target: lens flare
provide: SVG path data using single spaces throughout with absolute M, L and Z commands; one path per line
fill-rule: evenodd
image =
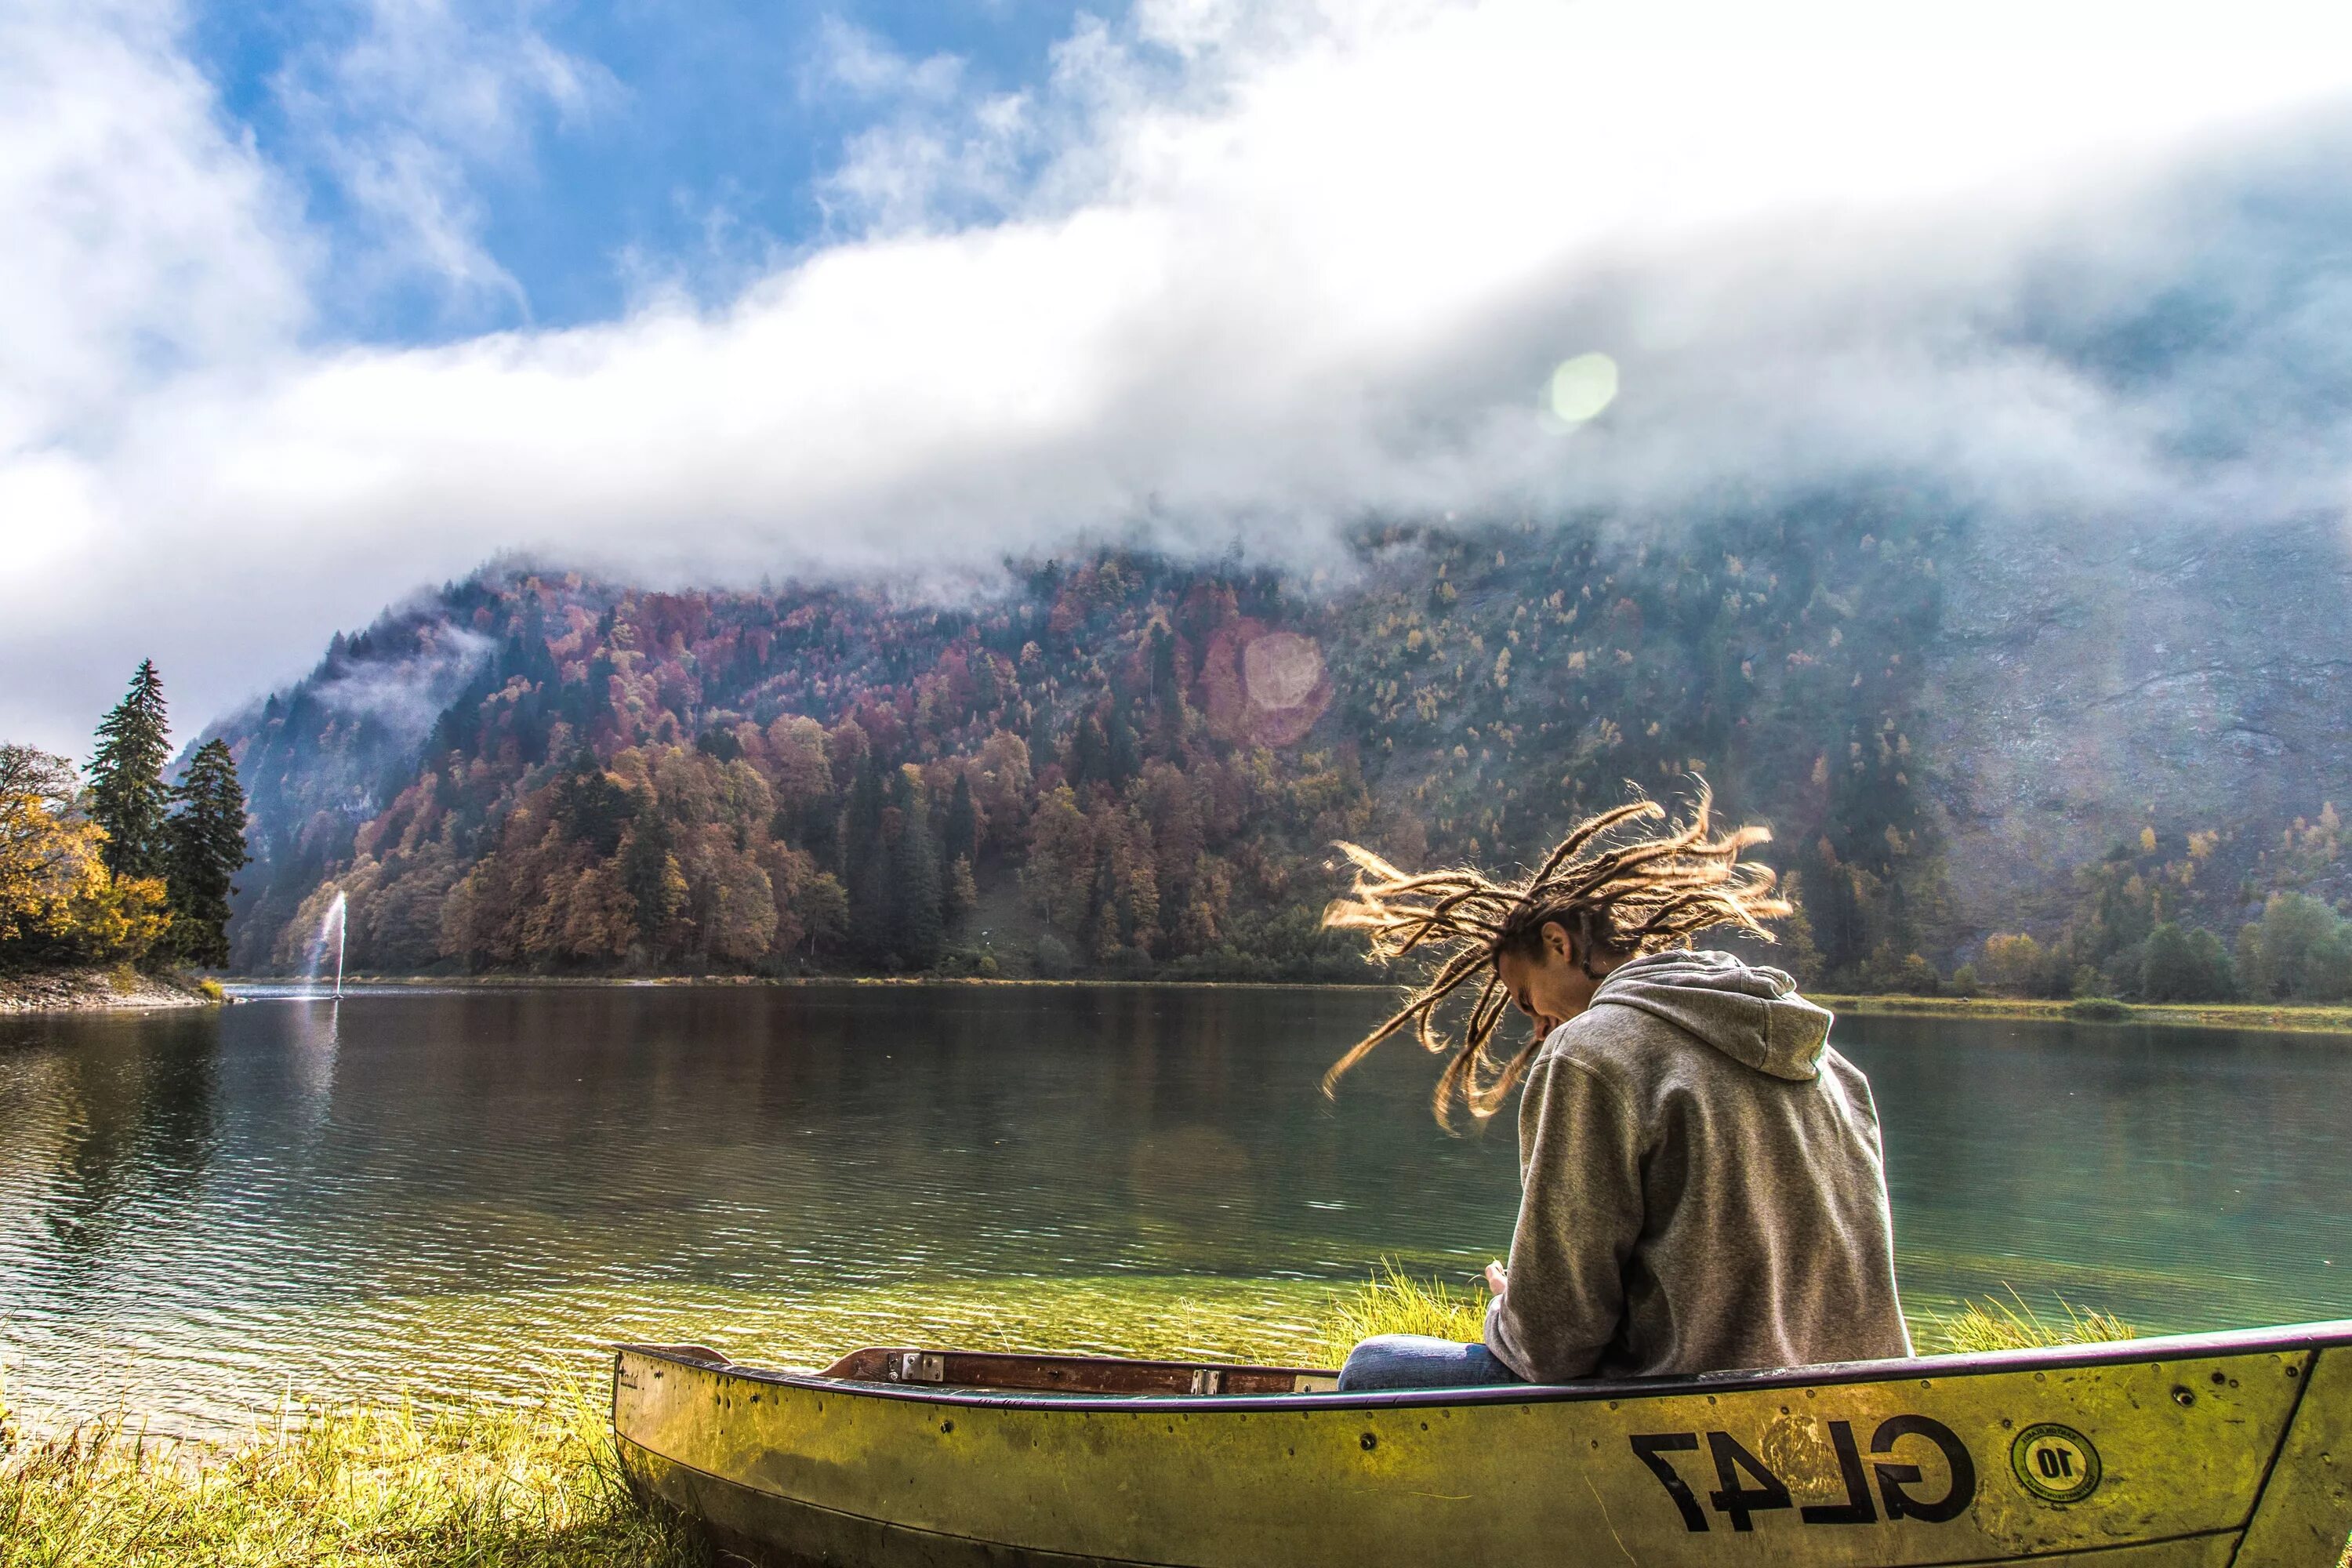
M 1550 375 L 1543 399 L 1546 409 L 1561 422 L 1572 426 L 1589 421 L 1607 408 L 1618 395 L 1619 373 L 1615 362 L 1607 354 L 1596 352 L 1578 355 L 1560 363 Z

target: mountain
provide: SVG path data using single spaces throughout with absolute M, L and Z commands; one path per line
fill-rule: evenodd
M 2333 525 L 2148 534 L 1986 523 L 1893 482 L 1769 506 L 1731 502 L 1704 523 L 1639 529 L 1599 517 L 1362 528 L 1328 566 L 1308 575 L 1118 551 L 1011 566 L 998 593 L 945 606 L 855 585 L 660 594 L 554 570 L 500 566 L 419 599 L 333 645 L 310 676 L 217 727 L 253 794 L 255 854 L 231 932 L 240 970 L 293 966 L 337 889 L 348 894 L 353 969 L 592 972 L 862 970 L 1360 976 L 1351 947 L 1316 928 L 1339 879 L 1330 841 L 1361 839 L 1402 862 L 1524 860 L 1632 784 L 1671 797 L 1704 775 L 1727 816 L 1769 822 L 1804 910 L 1787 961 L 1832 985 L 1894 986 L 1974 957 L 1988 933 L 2033 931 L 2071 963 L 2122 964 L 2158 920 L 2233 933 L 2274 887 L 2342 896 L 2330 800 L 2347 776 L 2348 667 L 2335 641 L 2352 603 L 2352 567 Z

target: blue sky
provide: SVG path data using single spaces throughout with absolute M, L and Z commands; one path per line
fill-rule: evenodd
M 433 342 L 511 326 L 560 327 L 617 316 L 656 282 L 719 299 L 777 259 L 843 233 L 820 187 L 859 133 L 945 91 L 965 98 L 1036 92 L 1050 76 L 1053 47 L 1071 34 L 1079 8 L 1029 0 L 945 0 L 821 5 L 697 0 L 691 5 L 454 4 L 205 4 L 191 14 L 190 54 L 220 92 L 220 107 L 299 187 L 307 215 L 333 252 L 334 283 L 321 292 L 321 331 L 366 341 Z M 516 65 L 496 86 L 502 100 L 495 130 L 473 119 L 437 132 L 405 80 L 390 101 L 349 81 L 350 59 L 400 33 L 446 35 L 487 61 L 515 54 L 527 37 L 561 58 L 577 86 L 568 96 Z M 443 162 L 444 187 L 497 280 L 455 278 L 420 259 L 327 142 L 381 138 L 420 130 Z M 1124 8 L 1095 5 L 1086 14 L 1116 24 Z M 419 52 L 429 62 L 445 45 L 436 38 Z
M 308 668 L 333 632 L 505 553 L 666 585 L 853 577 L 942 595 L 986 585 L 1007 557 L 1106 539 L 1326 566 L 1340 531 L 1366 517 L 1528 516 L 1577 508 L 1661 531 L 1736 493 L 1769 503 L 1896 471 L 2011 526 L 2342 514 L 2352 496 L 2352 286 L 2338 171 L 2352 155 L 2352 12 L 2336 0 L 1141 0 L 1085 11 L 1014 0 L 797 5 L 436 0 L 258 6 L 215 0 L 0 0 L 0 736 L 75 752 L 142 657 L 163 668 L 184 733 Z M 1539 401 L 1559 365 L 1597 353 L 1615 367 L 1605 410 L 1570 421 Z

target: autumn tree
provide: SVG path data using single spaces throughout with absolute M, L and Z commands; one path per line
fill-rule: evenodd
M 948 608 L 833 585 L 671 595 L 520 572 L 487 573 L 373 632 L 383 658 L 421 668 L 462 647 L 426 754 L 376 740 L 326 689 L 366 672 L 362 637 L 338 646 L 318 677 L 265 705 L 236 752 L 267 826 L 253 950 L 263 951 L 323 883 L 351 892 L 354 949 L 413 954 L 461 932 L 467 963 L 562 965 L 835 963 L 873 969 L 924 962 L 929 889 L 950 921 L 1009 875 L 1045 917 L 1062 963 L 1267 978 L 1323 973 L 1318 927 L 1331 838 L 1411 844 L 1409 858 L 1499 862 L 1633 778 L 1665 792 L 1703 760 L 1727 806 L 1780 829 L 1780 869 L 1801 872 L 1825 983 L 1914 984 L 1968 932 L 1948 911 L 1921 711 L 1921 645 L 1936 616 L 1935 518 L 1890 497 L 1870 515 L 1727 520 L 1630 555 L 1573 521 L 1496 531 L 1382 526 L 1364 541 L 1381 568 L 1350 589 L 1304 595 L 1279 572 L 1186 566 L 1125 551 L 1017 570 L 1008 595 Z M 2102 875 L 2100 906 L 2044 948 L 2032 984 L 2070 984 L 2084 943 L 2140 964 L 2155 922 L 2194 913 L 2195 835 L 2180 874 L 2147 847 Z M 1266 685 L 1247 649 L 1272 634 L 1324 671 L 1315 688 Z M 2340 892 L 2335 870 L 2320 871 L 2283 886 Z M 2330 834 L 2326 812 L 2295 843 Z
M 776 804 L 771 836 L 792 843 L 809 853 L 822 868 L 837 872 L 840 868 L 840 802 L 834 781 L 827 736 L 824 727 L 804 715 L 791 715 L 777 719 L 767 732 L 766 741 L 771 761 L 770 780 Z
M 117 876 L 152 878 L 165 875 L 172 857 L 167 821 L 171 795 L 163 777 L 168 752 L 168 724 L 161 679 L 151 660 L 142 660 L 123 698 L 103 719 L 97 729 L 98 742 L 89 769 L 90 816 L 107 835 L 104 858 L 108 870 Z
M 1077 935 L 1088 911 L 1096 860 L 1091 827 L 1070 786 L 1063 784 L 1049 793 L 1040 803 L 1032 819 L 1030 857 L 1024 874 L 1032 900 L 1040 914 L 1059 931 Z
M 26 747 L 0 743 L 0 963 L 16 967 L 141 959 L 152 951 L 169 925 L 161 879 L 112 875 L 104 863 L 105 831 L 80 809 L 78 777 L 68 760 Z
M 102 872 L 103 831 L 74 810 L 80 783 L 69 760 L 22 745 L 0 745 L 0 952 L 25 958 L 58 944 L 68 935 L 68 906 L 93 868 Z
M 1985 939 L 1980 963 L 1977 966 L 1984 983 L 1997 992 L 2007 994 L 2027 996 L 2042 994 L 2050 988 L 2051 961 L 2046 949 L 2029 933 L 1994 933 Z

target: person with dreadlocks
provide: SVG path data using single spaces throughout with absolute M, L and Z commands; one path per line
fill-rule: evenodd
M 1524 880 L 1499 883 L 1466 868 L 1410 875 L 1356 845 L 1339 846 L 1359 869 L 1350 895 L 1326 910 L 1327 926 L 1366 931 L 1374 958 L 1423 960 L 1425 972 L 1395 1012 L 1331 1068 L 1325 1090 L 1384 1039 L 1409 1029 L 1425 1050 L 1452 1053 L 1433 1095 L 1437 1119 L 1450 1129 L 1456 1104 L 1483 1121 L 1524 1081 L 1517 1120 L 1523 1193 L 1507 1268 L 1492 1263 L 1483 1344 L 1388 1334 L 1358 1344 L 1341 1371 L 1342 1390 L 1685 1373 L 1909 1356 L 1913 1352 L 1897 1298 L 1880 1131 L 1865 1076 L 1827 1043 L 1832 1015 L 1800 995 L 1790 974 L 1691 945 L 1693 937 L 1726 926 L 1769 942 L 1769 921 L 1790 914 L 1769 869 L 1739 858 L 1769 835 L 1755 826 L 1711 837 L 1710 798 L 1702 782 L 1689 819 L 1646 837 L 1636 826 L 1667 816 L 1645 797 L 1583 821 Z M 1511 1006 L 1535 1022 L 1536 1035 L 1506 1057 L 1496 1040 Z M 1459 1038 L 1448 1039 L 1440 1013 L 1478 981 Z

